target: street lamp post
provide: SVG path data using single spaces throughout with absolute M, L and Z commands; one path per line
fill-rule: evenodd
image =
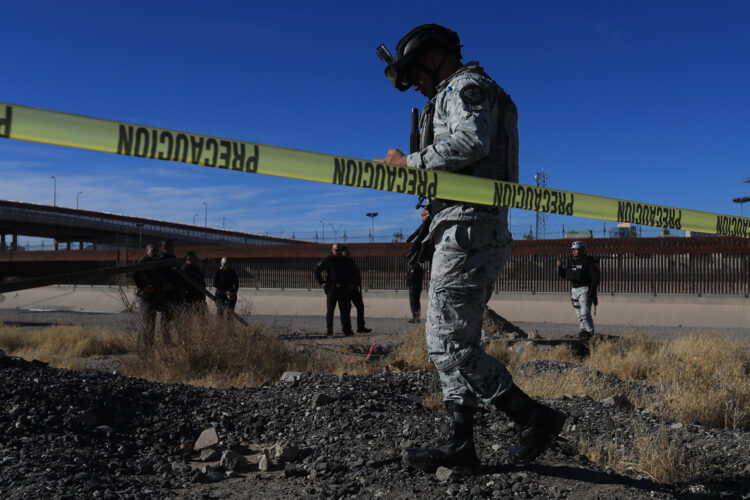
M 56 206 L 56 178 L 55 176 L 51 176 L 51 178 L 54 182 L 53 189 L 53 206 Z
M 325 242 L 325 225 L 323 221 L 320 221 L 320 222 L 322 226 L 322 235 L 321 240 L 324 244 Z
M 371 243 L 373 243 L 375 238 L 374 231 L 374 223 L 375 217 L 379 214 L 376 212 L 369 212 L 365 214 L 372 219 L 371 234 Z
M 79 198 L 80 194 L 83 194 L 83 192 L 78 192 L 76 198 L 76 209 L 80 208 L 79 207 Z
M 203 203 L 205 210 L 204 227 L 205 229 L 207 226 L 207 202 L 204 201 Z
M 195 225 L 196 217 L 200 214 L 194 214 L 193 217 L 193 225 Z
M 733 202 L 738 203 L 740 204 L 741 210 L 741 217 L 744 217 L 743 210 L 743 204 L 750 201 L 750 196 L 745 196 L 743 197 L 733 198 Z

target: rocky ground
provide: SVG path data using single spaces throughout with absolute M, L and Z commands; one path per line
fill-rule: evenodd
M 515 438 L 513 427 L 503 415 L 491 408 L 479 409 L 476 428 L 477 449 L 484 466 L 478 475 L 460 476 L 443 469 L 432 475 L 403 468 L 400 457 L 404 447 L 436 441 L 443 432 L 442 415 L 423 407 L 423 399 L 440 386 L 433 372 L 386 373 L 373 376 L 331 376 L 291 373 L 277 383 L 255 388 L 220 390 L 173 384 L 158 384 L 116 374 L 107 363 L 97 371 L 66 371 L 12 357 L 0 356 L 0 490 L 3 498 L 334 498 L 519 498 L 523 499 L 696 498 L 750 498 L 750 433 L 671 423 L 645 411 L 633 410 L 616 398 L 599 402 L 584 397 L 568 397 L 546 402 L 570 414 L 560 440 L 530 467 L 511 466 L 505 457 Z M 618 474 L 578 454 L 578 441 L 616 440 L 621 449 L 633 450 L 635 430 L 654 434 L 663 429 L 671 442 L 685 451 L 684 461 L 700 466 L 702 478 L 662 484 L 634 473 Z M 126 315 L 91 315 L 76 313 L 7 311 L 0 311 L 0 321 L 31 329 L 54 324 L 106 325 L 125 328 L 130 320 Z M 270 317 L 261 319 L 290 341 L 328 341 L 318 333 L 322 318 Z M 368 325 L 376 331 L 346 341 L 394 343 L 406 324 L 404 320 L 374 320 Z M 537 361 L 521 366 L 524 371 L 560 373 L 579 368 L 565 363 Z M 519 324 L 523 331 L 553 338 L 568 332 L 566 325 Z M 670 329 L 666 336 L 681 334 Z
M 0 358 L 0 490 L 7 499 L 59 498 L 467 498 L 578 499 L 613 498 L 750 498 L 750 434 L 689 425 L 675 425 L 643 412 L 578 397 L 547 401 L 570 415 L 560 442 L 527 468 L 509 465 L 505 454 L 515 439 L 513 429 L 503 414 L 483 407 L 477 417 L 477 447 L 484 466 L 479 475 L 459 476 L 443 470 L 432 475 L 405 469 L 399 460 L 403 447 L 434 441 L 442 431 L 440 414 L 423 408 L 422 399 L 439 385 L 434 372 L 388 373 L 372 376 L 325 376 L 287 373 L 285 381 L 256 388 L 220 390 L 148 382 L 112 373 L 67 371 L 7 356 Z M 707 473 L 706 479 L 665 485 L 631 475 L 613 473 L 577 454 L 576 444 L 580 437 L 591 441 L 617 434 L 620 446 L 631 446 L 634 426 L 651 430 L 665 427 L 671 440 L 685 446 L 691 460 L 699 460 Z M 555 362 L 535 362 L 522 369 L 562 371 L 572 367 Z

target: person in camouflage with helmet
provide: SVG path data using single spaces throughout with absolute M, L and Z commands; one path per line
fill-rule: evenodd
M 482 318 L 494 284 L 510 254 L 511 238 L 507 222 L 507 208 L 432 199 L 421 213 L 423 224 L 429 224 L 429 231 L 421 244 L 433 246 L 425 330 L 429 357 L 438 370 L 448 418 L 449 433 L 444 443 L 434 447 L 410 448 L 404 451 L 403 461 L 408 465 L 431 473 L 441 466 L 468 473 L 480 467 L 473 440 L 473 418 L 476 406 L 481 402 L 493 405 L 507 414 L 519 427 L 519 442 L 510 449 L 510 461 L 515 464 L 526 464 L 535 459 L 562 430 L 567 415 L 534 401 L 514 384 L 510 373 L 501 362 L 484 352 L 480 344 Z M 394 58 L 382 44 L 377 53 L 387 64 L 385 73 L 399 91 L 413 87 L 429 99 L 420 116 L 420 149 L 407 156 L 395 148 L 378 162 L 454 172 L 462 174 L 518 183 L 518 139 L 516 106 L 499 85 L 492 80 L 477 62 L 461 63 L 461 45 L 457 33 L 439 25 L 427 24 L 415 28 L 399 41 Z

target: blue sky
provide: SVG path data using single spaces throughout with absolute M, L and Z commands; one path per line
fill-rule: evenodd
M 401 94 L 389 85 L 374 49 L 382 42 L 391 47 L 413 26 L 433 21 L 447 26 L 461 35 L 465 61 L 478 60 L 513 98 L 519 109 L 521 183 L 534 184 L 534 173 L 544 168 L 552 188 L 739 216 L 740 208 L 731 198 L 750 195 L 750 126 L 749 1 L 625 1 L 359 2 L 33 1 L 0 1 L 3 47 L 0 53 L 0 101 L 279 146 L 361 158 L 382 158 L 390 146 L 408 150 L 409 108 L 423 106 L 424 98 L 413 90 Z M 186 223 L 203 222 L 206 201 L 209 226 L 276 235 L 309 238 L 318 233 L 365 237 L 372 226 L 365 214 L 376 210 L 375 230 L 378 240 L 400 230 L 408 234 L 418 223 L 414 197 L 36 144 L 5 140 L 0 142 L 0 199 L 52 204 L 55 175 L 57 204 L 74 208 L 78 192 L 79 207 Z M 546 232 L 561 235 L 561 229 L 604 228 L 602 222 L 550 215 Z M 535 212 L 512 210 L 512 229 L 517 238 L 535 224 Z

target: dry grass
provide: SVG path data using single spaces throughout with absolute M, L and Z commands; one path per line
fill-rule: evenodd
M 747 345 L 716 332 L 698 331 L 668 342 L 658 342 L 642 334 L 626 336 L 619 342 L 596 343 L 592 348 L 591 355 L 584 364 L 588 367 L 616 376 L 621 379 L 644 382 L 659 388 L 659 398 L 651 401 L 665 418 L 684 423 L 700 422 L 705 425 L 735 429 L 750 429 L 750 350 Z
M 98 356 L 118 355 L 127 353 L 134 348 L 134 342 L 129 337 L 119 333 L 98 328 L 85 330 L 79 326 L 53 326 L 33 331 L 25 331 L 19 328 L 7 326 L 0 324 L 0 348 L 4 349 L 7 354 L 21 357 L 25 359 L 43 361 L 57 367 L 71 369 L 80 369 L 87 358 Z
M 649 433 L 636 424 L 633 429 L 632 444 L 627 445 L 621 434 L 617 433 L 608 441 L 589 442 L 587 438 L 581 437 L 578 443 L 578 452 L 587 457 L 590 461 L 606 467 L 618 473 L 634 473 L 661 483 L 673 483 L 679 481 L 688 481 L 702 478 L 704 467 L 700 464 L 686 459 L 685 449 L 679 444 L 669 440 L 668 430 L 662 427 L 655 432 Z
M 418 324 L 414 324 L 402 332 L 400 341 L 393 354 L 394 359 L 404 362 L 409 369 L 414 370 L 426 369 L 427 370 L 433 370 L 434 368 L 428 357 L 426 345 L 424 325 Z
M 286 370 L 333 374 L 371 374 L 381 372 L 396 361 L 401 369 L 435 369 L 427 357 L 423 325 L 413 325 L 403 332 L 399 344 L 388 359 L 363 361 L 364 356 L 348 352 L 344 346 L 338 349 L 295 347 L 278 339 L 260 326 L 245 327 L 210 314 L 199 316 L 182 315 L 173 324 L 173 344 L 158 344 L 152 349 L 136 350 L 134 338 L 119 333 L 98 329 L 88 330 L 75 326 L 58 326 L 32 331 L 0 325 L 0 347 L 9 354 L 44 361 L 58 367 L 80 369 L 87 357 L 133 354 L 126 363 L 127 373 L 154 381 L 177 382 L 216 387 L 252 386 L 275 381 Z M 591 376 L 590 370 L 611 374 L 622 380 L 642 382 L 659 388 L 658 395 L 649 400 L 640 400 L 637 394 L 626 394 L 636 406 L 651 408 L 666 418 L 684 423 L 700 422 L 706 426 L 750 430 L 750 350 L 747 345 L 713 332 L 699 332 L 668 342 L 655 341 L 640 331 L 625 331 L 619 341 L 593 343 L 589 357 L 582 361 L 566 346 L 546 347 L 528 345 L 519 353 L 517 346 L 501 341 L 492 342 L 486 350 L 509 367 L 518 385 L 535 397 L 585 396 L 602 399 L 622 390 L 608 384 L 604 378 Z M 523 377 L 518 369 L 525 362 L 540 359 L 563 361 L 576 364 L 588 369 L 565 370 L 561 373 L 544 373 Z M 440 407 L 438 390 L 426 398 L 429 406 Z
M 641 381 L 646 381 L 650 379 L 656 366 L 656 360 L 655 356 L 661 348 L 661 343 L 650 338 L 643 332 L 630 330 L 626 330 L 617 342 L 595 342 L 589 355 L 584 364 L 589 368 L 614 375 L 624 380 Z
M 170 343 L 158 342 L 151 348 L 139 349 L 136 357 L 127 364 L 129 374 L 160 382 L 177 382 L 210 387 L 255 386 L 268 382 L 277 382 L 284 371 L 330 373 L 346 371 L 339 354 L 331 351 L 296 348 L 278 339 L 258 325 L 242 326 L 232 320 L 226 320 L 212 314 L 190 314 L 185 313 L 177 316 L 170 326 Z
M 705 425 L 735 429 L 750 430 L 750 349 L 745 345 L 714 332 L 699 332 L 664 345 L 658 355 L 658 362 L 652 379 L 664 387 L 663 410 L 666 416 L 680 422 L 689 423 L 697 421 Z

